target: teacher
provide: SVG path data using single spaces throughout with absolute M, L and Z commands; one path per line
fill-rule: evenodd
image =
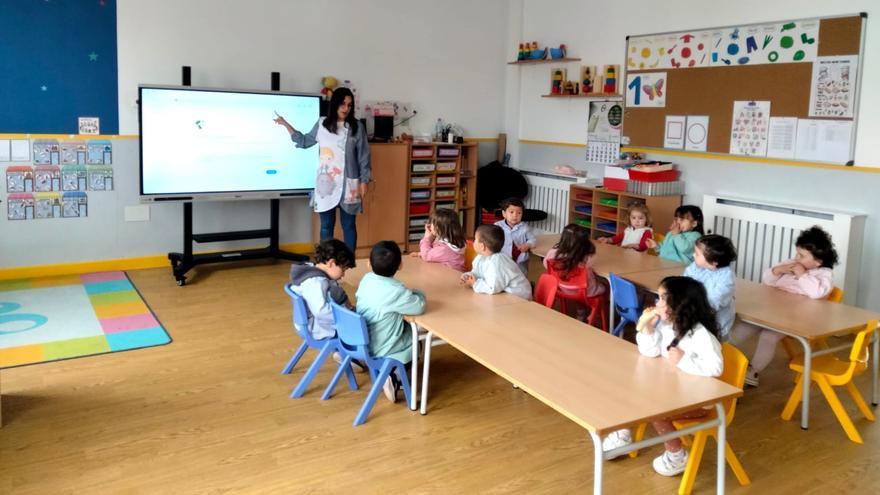
M 333 239 L 338 207 L 345 244 L 354 251 L 357 245 L 356 214 L 363 212 L 363 202 L 371 176 L 370 152 L 365 128 L 356 121 L 353 109 L 354 101 L 352 92 L 347 88 L 337 88 L 331 95 L 328 117 L 321 117 L 307 134 L 298 131 L 281 116 L 276 113 L 275 123 L 286 128 L 297 148 L 308 148 L 319 144 L 319 160 L 314 192 L 311 198 L 311 205 L 320 216 L 320 240 Z

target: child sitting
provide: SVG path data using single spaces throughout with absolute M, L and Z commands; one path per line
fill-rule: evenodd
M 599 242 L 607 244 L 619 245 L 623 248 L 630 248 L 639 251 L 644 251 L 648 249 L 647 241 L 652 238 L 653 232 L 651 226 L 651 221 L 649 211 L 646 205 L 642 203 L 633 203 L 628 209 L 629 224 L 625 230 L 612 237 L 602 237 L 598 239 Z
M 564 229 L 557 244 L 546 253 L 544 260 L 544 266 L 550 272 L 558 276 L 560 280 L 559 291 L 566 293 L 577 292 L 584 281 L 586 281 L 586 297 L 593 297 L 601 295 L 607 291 L 605 284 L 599 281 L 591 266 L 591 262 L 596 252 L 595 246 L 590 239 L 589 229 L 576 224 L 569 224 Z M 586 317 L 586 304 L 579 303 L 576 310 L 577 319 L 584 321 Z
M 710 234 L 701 237 L 695 242 L 694 261 L 685 270 L 683 275 L 694 279 L 702 283 L 705 287 L 710 305 L 716 311 L 719 329 L 719 339 L 722 343 L 728 340 L 735 318 L 735 304 L 736 276 L 730 264 L 737 259 L 736 250 L 731 241 L 723 236 Z
M 701 209 L 693 205 L 682 205 L 675 210 L 675 218 L 662 243 L 658 243 L 652 239 L 646 240 L 646 245 L 650 248 L 655 249 L 659 248 L 658 254 L 662 258 L 681 263 L 689 263 L 693 261 L 694 242 L 703 234 L 703 215 Z
M 378 357 L 389 357 L 408 364 L 412 357 L 412 337 L 409 323 L 404 321 L 403 317 L 409 315 L 418 315 L 424 312 L 426 303 L 425 296 L 421 291 L 409 289 L 392 277 L 400 268 L 402 261 L 401 251 L 397 244 L 391 241 L 379 241 L 372 249 L 370 255 L 370 265 L 372 272 L 364 275 L 356 292 L 356 311 L 366 319 L 370 337 L 369 347 L 371 355 Z M 393 373 L 384 385 L 383 389 L 386 396 L 391 402 L 395 402 L 400 385 Z
M 764 271 L 762 275 L 762 283 L 778 288 L 785 291 L 815 299 L 826 298 L 833 288 L 832 268 L 837 263 L 838 255 L 829 234 L 819 227 L 815 226 L 800 233 L 795 243 L 797 253 L 794 259 L 785 261 Z M 749 365 L 745 381 L 749 385 L 756 387 L 759 385 L 758 374 L 769 365 L 775 353 L 776 345 L 786 335 L 757 327 L 749 323 L 739 322 L 734 330 L 733 343 L 740 349 L 751 336 L 758 335 L 758 344 Z
M 524 210 L 524 204 L 520 198 L 508 198 L 501 203 L 503 219 L 494 224 L 503 229 L 504 241 L 501 251 L 511 257 L 518 265 L 523 274 L 527 274 L 529 253 L 536 246 L 536 238 L 527 225 L 521 222 Z
M 315 264 L 295 264 L 291 266 L 290 275 L 291 290 L 303 297 L 308 312 L 309 332 L 314 339 L 320 340 L 336 337 L 335 323 L 328 298 L 341 305 L 351 306 L 347 295 L 338 283 L 347 269 L 355 267 L 355 256 L 351 249 L 341 241 L 334 239 L 328 239 L 315 246 Z M 365 371 L 359 362 L 353 360 L 352 368 L 360 372 Z M 333 358 L 338 362 L 342 361 L 337 352 Z
M 465 272 L 465 237 L 457 214 L 451 209 L 439 208 L 432 213 L 425 225 L 425 234 L 420 243 L 420 251 L 411 253 L 415 257 L 421 257 L 424 261 L 440 263 L 459 272 Z
M 462 283 L 471 288 L 477 293 L 492 294 L 507 292 L 531 301 L 531 285 L 517 265 L 509 256 L 500 252 L 504 244 L 504 231 L 497 225 L 481 225 L 476 229 L 474 246 L 477 255 L 473 262 L 472 271 L 462 274 L 461 279 Z
M 641 354 L 650 357 L 663 356 L 671 365 L 688 374 L 709 377 L 719 377 L 723 371 L 723 358 L 720 344 L 717 339 L 718 331 L 716 316 L 710 305 L 703 285 L 694 279 L 682 277 L 666 277 L 660 284 L 656 306 L 645 310 L 637 326 L 637 338 L 638 349 Z M 680 439 L 665 441 L 665 452 L 653 460 L 654 471 L 665 476 L 674 476 L 684 472 L 689 454 L 683 449 Z M 674 431 L 673 420 L 700 418 L 708 415 L 709 409 L 700 408 L 681 413 L 671 417 L 653 421 L 653 425 L 659 436 Z M 609 450 L 625 446 L 631 442 L 631 432 L 627 429 L 612 432 L 603 442 L 603 450 Z

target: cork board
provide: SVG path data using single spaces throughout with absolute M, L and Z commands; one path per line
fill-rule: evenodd
M 743 65 L 722 65 L 703 67 L 627 70 L 624 74 L 624 87 L 629 75 L 662 71 L 666 73 L 665 107 L 625 107 L 622 135 L 629 138 L 629 147 L 663 148 L 666 115 L 709 115 L 709 126 L 706 152 L 729 154 L 733 106 L 735 101 L 771 101 L 771 116 L 808 118 L 813 66 L 813 62 L 792 62 L 788 63 Z M 861 55 L 863 18 L 856 16 L 819 19 L 817 56 Z M 839 118 L 839 120 L 854 120 L 851 118 Z

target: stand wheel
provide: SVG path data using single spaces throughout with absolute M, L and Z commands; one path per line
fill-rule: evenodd
M 184 286 L 186 283 L 186 279 L 185 277 L 181 277 L 176 280 L 177 285 L 180 286 Z

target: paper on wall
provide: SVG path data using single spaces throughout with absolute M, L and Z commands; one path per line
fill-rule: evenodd
M 687 119 L 685 139 L 685 150 L 692 151 L 705 152 L 707 148 L 709 121 L 709 116 L 688 116 Z
M 855 94 L 855 84 L 857 80 L 858 56 L 847 56 L 819 57 L 813 65 L 809 106 L 809 117 L 853 117 L 853 110 Z
M 11 142 L 11 161 L 30 161 L 30 143 L 28 139 L 13 139 Z
M 797 126 L 798 119 L 795 117 L 770 117 L 769 122 L 769 131 L 767 149 L 767 157 L 772 158 L 785 158 L 790 159 L 795 157 L 795 149 Z
M 666 85 L 666 78 L 667 74 L 664 72 L 655 72 L 651 73 L 627 74 L 626 101 L 626 107 L 665 107 L 666 93 L 668 89 Z
M 734 101 L 730 146 L 730 154 L 750 156 L 766 156 L 768 128 L 770 111 L 770 101 Z
M 11 161 L 11 144 L 9 139 L 0 139 L 0 162 L 7 162 Z
M 667 115 L 665 119 L 664 136 L 664 148 L 671 149 L 683 149 L 685 138 L 685 132 L 686 116 Z
M 800 160 L 817 161 L 845 164 L 852 159 L 851 145 L 853 121 L 820 120 L 810 119 L 798 119 L 795 158 Z

